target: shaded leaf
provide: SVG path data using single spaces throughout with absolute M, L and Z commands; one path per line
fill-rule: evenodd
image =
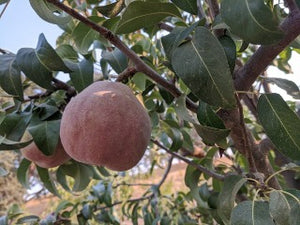
M 219 37 L 219 40 L 224 49 L 227 59 L 231 73 L 233 73 L 235 65 L 236 58 L 237 56 L 236 51 L 236 47 L 235 43 L 232 39 L 232 38 L 226 35 Z
M 92 83 L 93 83 L 93 79 L 94 71 L 93 62 L 89 60 L 85 59 L 83 59 L 80 63 L 74 64 L 76 63 L 72 63 L 72 67 L 73 72 L 70 73 L 70 76 L 72 83 L 77 91 L 80 92 Z
M 35 116 L 32 120 L 29 125 L 28 130 L 32 137 L 34 142 L 37 146 L 39 150 L 43 152 L 43 154 L 48 155 L 48 156 L 53 154 L 59 140 L 60 120 L 45 121 L 41 121 L 35 114 Z
M 0 135 L 0 150 L 15 150 L 23 148 L 30 144 L 32 141 L 32 140 L 25 142 L 18 142 L 7 139 L 4 137 Z
M 230 216 L 233 208 L 236 196 L 239 190 L 242 186 L 246 181 L 248 181 L 240 176 L 235 175 L 231 175 L 227 177 L 226 176 L 224 183 L 224 185 L 218 197 L 217 207 L 218 211 L 217 209 L 218 214 L 222 220 L 225 224 L 228 224 L 230 220 Z
M 198 121 L 199 121 L 201 125 L 218 128 L 221 129 L 225 129 L 225 126 L 223 122 L 220 118 L 213 110 L 211 106 L 203 102 L 200 102 L 198 107 L 197 114 Z
M 67 164 L 60 166 L 58 170 L 65 175 L 72 177 L 74 180 L 74 184 L 72 190 L 73 191 L 78 192 L 83 190 L 87 187 L 90 182 L 92 177 L 93 177 L 93 171 L 89 166 L 79 163 L 75 162 L 77 163 Z
M 4 118 L 0 125 L 0 135 L 4 136 L 8 139 L 12 140 L 13 141 L 19 141 L 23 135 L 30 121 L 31 117 L 31 113 L 23 112 L 12 112 L 14 113 L 7 114 Z
M 46 2 L 48 1 L 42 0 L 30 0 L 30 3 L 32 7 L 39 16 L 46 21 L 50 23 L 53 23 L 58 25 L 62 25 L 67 23 L 71 20 L 71 16 L 70 16 L 64 12 L 53 5 L 52 5 Z
M 198 12 L 197 7 L 197 0 L 171 0 L 173 3 L 181 9 L 192 14 L 197 15 Z
M 56 49 L 57 54 L 61 57 L 60 58 L 64 59 L 68 59 L 73 61 L 77 61 L 78 59 L 78 54 L 71 45 L 64 44 L 59 46 Z
M 47 189 L 49 191 L 53 194 L 59 197 L 60 197 L 60 196 L 57 189 L 56 188 L 56 187 L 50 176 L 48 169 L 42 168 L 38 166 L 36 166 L 39 176 L 42 182 Z
M 72 37 L 74 41 L 75 45 L 82 54 L 87 54 L 89 49 L 91 45 L 99 35 L 99 33 L 92 29 L 82 22 L 79 22 L 72 32 Z M 92 16 L 88 18 L 88 19 L 98 24 L 100 24 L 106 19 L 96 16 Z
M 123 52 L 122 52 L 117 48 L 112 51 L 108 52 L 108 51 L 103 52 L 102 55 L 102 59 L 106 61 L 118 74 L 125 70 L 126 69 L 128 65 L 128 61 L 126 56 L 125 56 Z
M 294 160 L 300 160 L 300 120 L 298 116 L 292 111 L 280 95 L 276 94 L 264 94 L 259 98 L 258 105 L 258 111 L 259 119 L 266 133 L 276 147 L 281 153 Z
M 14 96 L 18 98 L 18 99 L 22 101 L 23 99 L 23 88 L 21 78 L 21 73 L 17 65 L 16 60 L 15 62 L 16 56 L 13 54 L 3 54 L 5 55 L 0 55 L 0 66 L 1 64 L 0 71 L 0 85 L 3 90 L 9 94 Z
M 115 2 L 104 6 L 99 6 L 94 8 L 103 15 L 107 17 L 114 17 L 118 15 L 122 10 L 125 6 L 125 0 L 119 0 Z
M 283 89 L 290 95 L 297 99 L 300 99 L 300 91 L 297 85 L 293 82 L 289 80 L 281 78 L 263 77 L 265 81 L 269 83 L 273 83 L 279 87 Z
M 185 43 L 175 49 L 172 56 L 172 65 L 176 73 L 197 97 L 211 105 L 217 106 L 230 109 L 235 107 L 235 101 L 233 83 L 226 56 L 223 48 L 218 40 L 204 27 L 196 27 L 192 40 Z
M 290 210 L 289 223 L 291 225 L 298 225 L 298 223 L 300 220 L 300 213 L 299 215 L 300 209 L 300 191 L 295 189 L 291 190 L 287 190 L 283 192 L 290 206 Z
M 270 195 L 269 206 L 271 215 L 274 220 L 275 220 L 276 224 L 277 225 L 286 225 L 289 220 L 291 208 L 286 198 L 283 193 L 279 192 L 281 191 L 273 190 Z
M 23 157 L 22 161 L 21 161 L 17 171 L 17 178 L 20 183 L 27 189 L 29 189 L 28 172 L 29 168 L 31 164 L 31 161 L 28 160 L 24 158 Z
M 16 222 L 18 224 L 28 224 L 28 223 L 30 224 L 38 222 L 40 220 L 38 216 L 32 215 L 28 215 L 30 216 L 26 216 L 19 218 L 18 219 Z
M 223 0 L 221 3 L 221 14 L 222 18 L 225 22 L 230 28 L 231 32 L 237 35 L 247 42 L 255 44 L 261 44 L 265 45 L 277 43 L 283 36 L 283 32 L 280 31 L 278 27 L 278 22 L 272 12 L 270 8 L 266 6 L 263 0 L 246 0 L 242 1 L 238 0 Z
M 239 204 L 232 210 L 230 222 L 231 225 L 254 225 L 252 224 L 259 225 L 275 225 L 270 215 L 269 210 L 268 202 L 256 201 L 255 202 L 249 201 L 244 201 Z
M 138 30 L 142 28 L 151 26 L 156 24 L 165 18 L 169 16 L 176 17 L 181 17 L 181 15 L 177 8 L 173 4 L 169 3 L 154 2 L 150 2 L 134 1 L 129 4 L 125 10 L 122 16 L 117 28 L 116 33 L 121 34 L 129 33 Z

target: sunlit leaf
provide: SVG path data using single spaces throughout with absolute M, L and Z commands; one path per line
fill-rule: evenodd
M 279 41 L 283 36 L 283 32 L 280 31 L 278 27 L 279 24 L 272 12 L 270 8 L 266 6 L 263 0 L 223 0 L 221 3 L 221 14 L 222 18 L 225 22 L 230 28 L 231 32 L 239 36 L 247 42 L 255 44 L 265 44 L 263 45 L 273 44 Z
M 266 133 L 271 140 L 275 145 L 280 152 L 290 158 L 296 160 L 300 160 L 300 119 L 289 107 L 279 94 L 264 94 L 259 98 L 258 107 L 258 111 L 259 119 L 261 123 L 264 128 Z
M 138 30 L 142 28 L 151 26 L 156 24 L 165 18 L 169 16 L 176 17 L 181 17 L 181 15 L 177 8 L 173 4 L 169 3 L 154 2 L 150 2 L 134 1 L 129 4 L 125 10 L 118 25 L 117 32 L 119 34 L 129 33 Z

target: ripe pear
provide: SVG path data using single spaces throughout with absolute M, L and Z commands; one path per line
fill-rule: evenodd
M 121 171 L 130 169 L 136 165 L 142 157 L 149 143 L 151 134 L 151 126 L 150 119 L 145 109 L 137 99 L 128 86 L 120 83 L 105 81 L 100 81 L 92 84 L 86 88 L 71 100 L 66 107 L 62 117 L 60 133 L 63 146 L 67 153 L 75 160 L 91 165 L 104 166 L 112 170 Z
M 61 165 L 67 161 L 71 159 L 70 157 L 65 151 L 61 143 L 61 141 L 59 141 L 55 150 L 53 154 L 49 156 L 48 156 L 44 154 L 38 149 L 37 145 L 33 142 L 24 148 L 20 150 L 23 156 L 27 159 L 33 162 L 40 167 L 45 168 L 50 168 L 55 167 Z

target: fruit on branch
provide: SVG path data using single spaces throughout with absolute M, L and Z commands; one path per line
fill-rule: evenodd
M 45 168 L 50 168 L 55 167 L 61 165 L 67 161 L 70 160 L 70 156 L 66 153 L 61 143 L 61 141 L 59 141 L 55 150 L 53 154 L 49 156 L 46 155 L 41 152 L 38 148 L 34 142 L 33 142 L 21 150 L 22 155 L 27 159 L 33 162 L 40 167 Z
M 62 143 L 67 153 L 75 160 L 92 165 L 104 166 L 112 170 L 121 171 L 127 170 L 135 166 L 141 159 L 149 143 L 151 132 L 151 124 L 148 114 L 132 92 L 130 88 L 123 84 L 114 82 L 104 81 L 100 81 L 92 84 L 85 89 L 70 101 L 66 107 L 62 117 L 60 132 Z

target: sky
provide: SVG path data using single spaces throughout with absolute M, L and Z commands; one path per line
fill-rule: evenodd
M 35 48 L 39 37 L 40 33 L 44 33 L 45 36 L 48 42 L 55 48 L 55 43 L 56 39 L 63 31 L 56 25 L 48 23 L 42 20 L 33 10 L 30 5 L 29 0 L 11 0 L 10 4 L 3 15 L 0 19 L 0 48 L 16 53 L 21 48 L 26 47 Z M 289 61 L 295 74 L 285 74 L 274 67 L 269 67 L 268 71 L 269 77 L 279 77 L 291 80 L 295 82 L 300 87 L 300 55 L 296 53 L 293 53 L 293 58 Z M 278 88 L 274 85 L 270 85 L 273 91 L 281 94 L 286 99 L 293 100 L 289 96 L 285 95 L 285 92 Z M 0 5 L 0 13 L 4 6 L 4 5 Z

